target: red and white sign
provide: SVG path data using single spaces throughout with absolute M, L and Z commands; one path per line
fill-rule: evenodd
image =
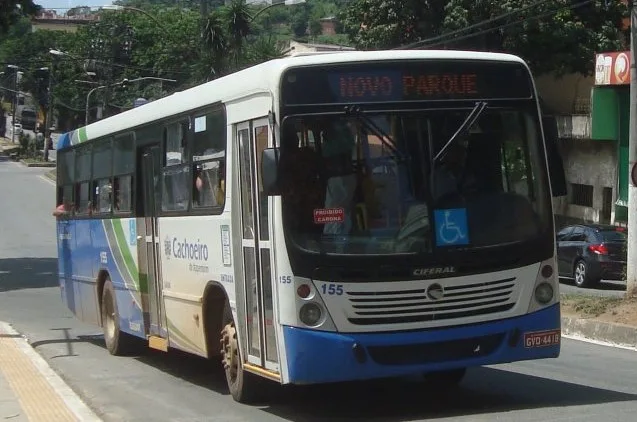
M 624 52 L 614 52 L 597 54 L 596 57 L 595 80 L 595 85 L 625 85 L 630 83 L 630 52 L 626 51 Z
M 528 332 L 524 334 L 524 344 L 526 348 L 535 348 L 552 346 L 560 344 L 561 336 L 561 332 L 558 328 L 557 330 L 552 330 L 536 332 Z
M 343 208 L 329 208 L 325 209 L 314 209 L 314 220 L 315 224 L 338 223 L 343 223 L 345 220 L 345 213 Z

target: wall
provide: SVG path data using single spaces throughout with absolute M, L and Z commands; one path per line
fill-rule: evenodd
M 571 222 L 575 220 L 599 223 L 609 223 L 614 221 L 613 205 L 617 195 L 617 142 L 604 142 L 580 139 L 561 139 L 561 150 L 564 163 L 568 188 L 568 196 L 561 198 L 554 198 L 555 214 L 564 217 L 560 220 Z M 593 202 L 592 207 L 577 205 L 573 204 L 574 198 L 572 183 L 593 186 Z M 610 221 L 603 221 L 602 215 L 603 203 L 603 187 L 612 188 L 612 200 L 610 204 Z
M 536 86 L 539 95 L 552 114 L 585 114 L 589 113 L 591 89 L 594 83 L 594 77 L 588 77 L 578 74 L 571 74 L 558 77 L 549 74 L 540 76 L 536 78 Z

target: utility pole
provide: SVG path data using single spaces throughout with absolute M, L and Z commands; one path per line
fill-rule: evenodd
M 13 85 L 14 92 L 12 96 L 12 125 L 11 130 L 12 138 L 11 136 L 12 143 L 15 143 L 15 125 L 17 106 L 18 98 L 19 94 L 18 83 L 18 71 L 19 67 L 14 65 L 8 65 L 8 69 L 10 69 L 13 74 L 14 78 Z
M 636 49 L 637 47 L 637 2 L 632 0 L 630 10 L 630 99 L 629 144 L 629 157 L 630 167 L 629 172 L 628 209 L 627 274 L 627 297 L 637 297 L 637 59 Z
M 54 108 L 53 105 L 53 100 L 52 85 L 54 65 L 55 58 L 53 58 L 51 63 L 51 67 L 48 72 L 48 83 L 46 95 L 47 95 L 47 103 L 45 121 L 44 146 L 44 160 L 48 162 L 49 150 L 49 143 L 53 144 L 52 143 L 51 132 L 51 121 Z

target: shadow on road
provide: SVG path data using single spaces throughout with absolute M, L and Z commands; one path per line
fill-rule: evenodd
M 278 393 L 262 411 L 296 422 L 333 421 L 343 420 L 392 421 L 425 420 L 543 408 L 586 405 L 636 400 L 637 396 L 491 368 L 476 368 L 470 372 L 462 385 L 458 388 L 445 391 L 436 386 L 422 382 L 399 380 L 387 380 L 362 383 L 349 383 L 326 386 L 314 386 L 274 389 Z
M 16 258 L 14 259 L 0 259 L 0 292 L 5 292 L 15 290 L 38 288 L 53 287 L 58 286 L 57 272 L 58 270 L 56 258 Z
M 444 418 L 499 412 L 555 407 L 589 405 L 637 400 L 637 395 L 628 394 L 492 368 L 477 368 L 470 370 L 461 387 L 446 391 L 421 381 L 397 379 L 309 386 L 282 386 L 264 380 L 261 390 L 263 394 L 262 401 L 255 404 L 263 411 L 288 420 L 298 422 L 361 420 L 370 421 L 401 421 Z M 220 364 L 193 355 L 171 350 L 168 354 L 144 348 L 140 341 L 140 353 L 134 356 L 136 360 L 173 376 L 223 395 L 228 395 L 224 372 Z M 105 348 L 103 338 L 97 336 L 86 340 Z
M 225 395 L 229 395 L 229 393 L 225 379 L 225 374 L 220 362 L 206 359 L 196 356 L 175 350 L 170 350 L 168 354 L 147 348 L 146 352 L 135 357 L 139 362 L 149 365 L 166 373 L 190 383 L 212 390 L 218 394 Z
M 201 357 L 176 350 L 171 350 L 167 353 L 148 348 L 146 342 L 140 339 L 136 348 L 130 353 L 129 357 L 172 376 L 179 378 L 187 382 L 212 390 L 221 395 L 229 395 L 223 369 L 220 362 L 205 359 Z M 55 343 L 60 344 L 67 343 L 69 354 L 73 353 L 72 344 L 77 343 L 88 343 L 106 349 L 103 335 L 81 335 L 74 338 L 41 341 L 33 344 L 34 347 Z

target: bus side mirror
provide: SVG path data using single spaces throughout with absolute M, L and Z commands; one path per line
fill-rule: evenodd
M 276 196 L 281 194 L 279 190 L 278 180 L 280 152 L 279 148 L 268 148 L 263 150 L 261 162 L 262 182 L 264 194 L 268 196 Z
M 563 160 L 559 151 L 558 142 L 559 138 L 556 119 L 552 116 L 546 116 L 542 118 L 545 140 L 545 144 L 547 155 L 550 181 L 551 185 L 552 195 L 554 197 L 566 196 L 567 194 L 566 180 Z

